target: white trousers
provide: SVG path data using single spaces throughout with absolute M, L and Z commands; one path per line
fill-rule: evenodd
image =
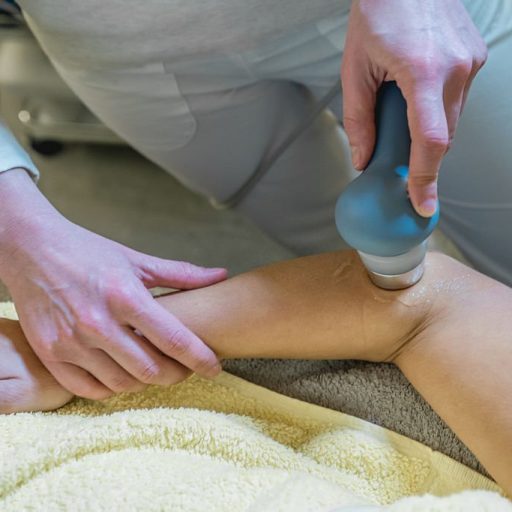
M 66 69 L 54 63 L 64 78 L 86 104 L 108 125 L 130 144 L 193 190 L 217 200 L 226 199 L 239 189 L 273 148 L 305 119 L 315 104 L 338 80 L 348 16 L 347 11 L 335 18 L 314 23 L 275 37 L 243 53 L 204 54 L 163 61 L 158 59 L 136 68 L 119 67 L 113 70 Z M 512 285 L 512 66 L 512 2 L 508 0 L 466 0 L 467 7 L 489 47 L 489 61 L 475 80 L 452 148 L 443 163 L 440 180 L 441 226 L 473 264 L 482 271 Z M 354 174 L 345 137 L 332 114 L 325 110 L 280 158 L 238 207 L 274 238 L 300 254 L 340 248 L 342 244 L 335 229 L 333 209 L 336 199 Z M 337 98 L 333 110 L 339 118 L 341 98 Z

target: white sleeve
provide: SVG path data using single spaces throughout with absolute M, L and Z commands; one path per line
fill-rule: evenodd
M 39 178 L 39 171 L 29 156 L 16 140 L 9 130 L 0 121 L 0 173 L 16 168 L 24 168 L 36 183 Z

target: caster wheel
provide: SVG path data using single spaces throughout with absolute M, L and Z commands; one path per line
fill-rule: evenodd
M 55 156 L 62 152 L 65 146 L 60 142 L 55 140 L 47 140 L 31 139 L 30 144 L 31 148 L 38 153 L 45 156 Z

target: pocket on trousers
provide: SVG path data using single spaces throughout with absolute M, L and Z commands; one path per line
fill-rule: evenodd
M 166 71 L 162 63 L 158 62 L 134 68 L 126 68 L 110 70 L 71 70 L 61 69 L 56 65 L 62 76 L 79 97 L 103 122 L 131 145 L 149 156 L 154 152 L 167 151 L 180 148 L 189 142 L 195 133 L 196 122 L 186 102 L 181 93 L 174 75 Z

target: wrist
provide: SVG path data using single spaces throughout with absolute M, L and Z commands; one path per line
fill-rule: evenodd
M 22 254 L 34 246 L 47 226 L 61 216 L 58 211 L 54 208 L 38 189 L 25 169 L 18 168 L 0 173 L 0 203 L 2 207 L 0 211 L 0 278 L 5 279 L 9 276 L 20 261 Z

